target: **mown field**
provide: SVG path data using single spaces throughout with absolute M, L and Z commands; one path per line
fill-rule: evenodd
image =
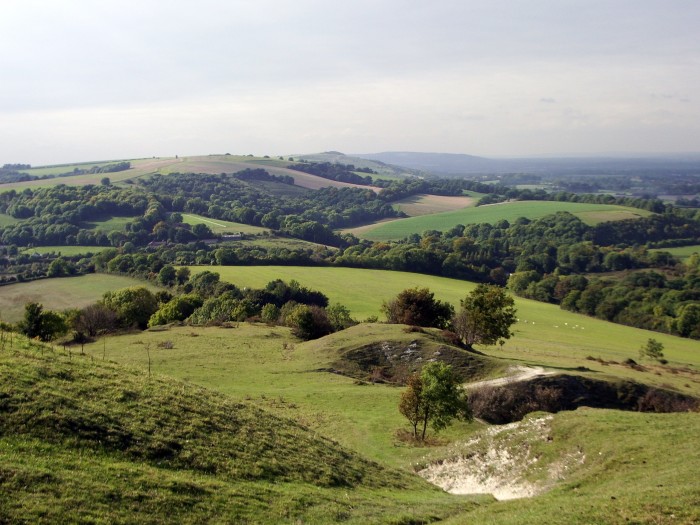
M 40 246 L 21 250 L 26 253 L 36 253 L 43 254 L 54 253 L 58 255 L 69 256 L 98 253 L 113 248 L 106 246 Z
M 142 281 L 123 276 L 104 274 L 89 274 L 85 276 L 44 279 L 23 283 L 10 284 L 0 287 L 0 319 L 9 322 L 17 322 L 22 318 L 24 311 L 24 305 L 28 302 L 38 302 L 43 304 L 46 309 L 57 310 L 62 310 L 70 308 L 80 308 L 99 300 L 105 292 L 136 285 L 145 285 L 154 288 Z
M 201 224 L 207 225 L 215 234 L 231 234 L 240 232 L 246 234 L 256 234 L 269 231 L 268 229 L 261 227 L 248 225 L 241 223 L 226 221 L 218 219 L 212 219 L 193 214 L 183 213 L 182 215 L 184 223 L 192 225 Z
M 459 210 L 385 222 L 355 234 L 362 238 L 375 241 L 398 240 L 415 233 L 420 234 L 427 230 L 445 231 L 459 224 L 495 223 L 504 219 L 511 222 L 521 217 L 535 219 L 561 211 L 567 211 L 575 215 L 588 224 L 592 225 L 605 221 L 627 219 L 651 215 L 647 211 L 624 206 L 561 202 L 553 201 L 518 201 L 484 206 L 464 208 Z
M 581 366 L 587 368 L 582 372 L 597 376 L 606 376 L 638 380 L 659 386 L 669 384 L 684 392 L 700 394 L 700 376 L 693 372 L 674 371 L 649 364 L 648 371 L 640 372 L 621 364 L 628 358 L 639 360 L 639 348 L 650 338 L 655 338 L 664 345 L 664 354 L 674 368 L 690 366 L 695 370 L 700 369 L 700 354 L 696 341 L 619 325 L 562 310 L 558 306 L 516 297 L 519 321 L 514 327 L 514 336 L 502 347 L 482 348 L 486 354 L 515 360 L 528 364 L 553 367 L 578 373 Z M 207 270 L 219 273 L 222 279 L 242 287 L 261 288 L 276 277 L 288 281 L 293 279 L 310 288 L 323 291 L 332 303 L 337 302 L 349 308 L 353 316 L 360 320 L 377 315 L 382 321 L 381 305 L 404 289 L 414 287 L 428 287 L 439 300 L 447 301 L 458 308 L 460 302 L 476 285 L 472 283 L 441 277 L 403 272 L 341 268 L 317 268 L 285 266 L 224 267 L 211 266 L 207 267 L 190 267 L 192 273 Z M 588 357 L 614 363 L 603 364 Z
M 392 203 L 393 207 L 411 217 L 427 215 L 452 211 L 475 205 L 481 195 L 472 192 L 467 196 L 443 196 L 422 194 L 410 196 Z
M 681 260 L 689 258 L 692 254 L 700 254 L 700 245 L 693 245 L 689 246 L 675 247 L 669 248 L 655 249 L 649 251 L 662 251 L 670 253 Z

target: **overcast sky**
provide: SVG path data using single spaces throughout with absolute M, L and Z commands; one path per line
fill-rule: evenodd
M 452 152 L 488 156 L 559 155 L 616 152 L 639 153 L 700 151 L 700 0 L 356 0 L 337 2 L 326 0 L 3 0 L 0 12 L 0 163 L 21 162 L 35 165 L 73 161 L 217 153 L 271 155 L 339 150 L 348 153 L 391 151 Z

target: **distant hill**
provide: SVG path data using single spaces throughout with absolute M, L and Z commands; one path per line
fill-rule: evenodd
M 419 176 L 423 175 L 420 169 L 414 169 L 409 166 L 400 164 L 392 165 L 392 163 L 374 159 L 364 156 L 347 155 L 338 151 L 328 151 L 319 153 L 291 155 L 294 159 L 310 161 L 311 162 L 325 162 L 345 164 L 351 164 L 358 168 L 369 168 L 382 175 L 396 177 Z
M 550 158 L 515 158 L 493 159 L 465 154 L 413 152 L 381 152 L 368 154 L 354 154 L 357 157 L 404 167 L 435 175 L 493 174 L 514 173 L 528 173 L 568 175 L 600 175 L 625 174 L 633 171 L 638 173 L 666 171 L 670 173 L 700 173 L 700 156 L 695 154 L 640 157 L 572 157 Z

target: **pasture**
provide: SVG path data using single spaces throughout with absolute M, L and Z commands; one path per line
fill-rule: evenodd
M 106 274 L 89 274 L 84 276 L 44 279 L 7 285 L 0 287 L 0 319 L 7 322 L 17 322 L 23 317 L 25 304 L 29 302 L 37 302 L 43 304 L 46 309 L 61 310 L 72 308 L 82 308 L 100 299 L 105 292 L 131 286 L 142 285 L 155 289 L 150 284 L 128 277 Z
M 435 195 L 421 194 L 408 197 L 392 203 L 393 207 L 411 217 L 427 215 L 457 210 L 475 205 L 479 197 L 475 195 L 463 196 L 441 196 Z
M 654 249 L 649 251 L 658 251 L 669 252 L 674 256 L 682 260 L 688 259 L 694 254 L 700 254 L 700 245 L 692 245 L 688 246 L 677 247 Z
M 528 364 L 590 374 L 595 377 L 603 376 L 637 380 L 658 386 L 667 383 L 686 393 L 700 394 L 700 354 L 697 341 L 638 329 L 608 322 L 562 310 L 558 306 L 521 298 L 515 298 L 519 321 L 513 328 L 514 336 L 501 347 L 479 348 L 486 354 Z M 406 288 L 427 287 L 441 300 L 459 308 L 459 302 L 477 285 L 469 282 L 414 273 L 344 268 L 281 266 L 226 267 L 209 266 L 205 267 L 189 267 L 193 274 L 205 270 L 219 273 L 222 280 L 244 287 L 261 288 L 273 279 L 296 280 L 302 285 L 325 293 L 331 302 L 345 305 L 354 317 L 360 320 L 377 315 L 382 321 L 381 305 Z M 646 362 L 649 370 L 641 372 L 622 364 L 628 358 L 639 360 L 639 349 L 651 337 L 664 344 L 664 354 L 675 371 Z M 688 371 L 681 371 L 685 367 L 690 367 Z
M 93 254 L 99 253 L 105 250 L 112 249 L 112 247 L 104 246 L 40 246 L 21 250 L 26 253 L 33 253 L 46 254 L 53 253 L 57 255 L 69 256 Z
M 120 231 L 124 231 L 127 223 L 132 222 L 139 217 L 111 217 L 108 219 L 86 222 L 85 224 L 88 229 L 97 229 L 105 232 Z
M 497 223 L 502 220 L 512 222 L 521 217 L 536 219 L 561 211 L 566 211 L 575 215 L 588 224 L 592 225 L 602 221 L 617 220 L 648 216 L 652 212 L 623 206 L 547 201 L 516 201 L 476 207 L 463 208 L 459 210 L 397 220 L 378 224 L 374 227 L 357 234 L 360 238 L 376 241 L 398 240 L 413 234 L 421 234 L 427 230 L 446 231 L 459 224 Z
M 21 222 L 20 219 L 17 219 L 8 214 L 0 213 L 0 227 L 3 227 L 13 225 L 19 223 L 17 222 Z
M 186 213 L 182 213 L 183 222 L 190 225 L 203 224 L 207 225 L 216 234 L 231 234 L 236 233 L 253 234 L 253 235 L 269 231 L 268 229 L 262 227 L 247 225 L 242 223 L 232 222 L 216 219 L 212 219 L 193 214 Z

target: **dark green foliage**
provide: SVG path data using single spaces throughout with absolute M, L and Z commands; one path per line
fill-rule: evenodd
M 68 328 L 64 317 L 56 312 L 43 310 L 43 305 L 33 302 L 25 304 L 25 312 L 23 320 L 18 323 L 18 330 L 30 338 L 37 338 L 43 341 L 49 341 L 60 335 L 66 333 Z
M 402 291 L 397 297 L 382 305 L 382 310 L 387 318 L 387 322 L 394 324 L 403 324 L 428 327 L 445 328 L 449 325 L 454 311 L 450 304 L 435 299 L 433 293 L 426 288 L 415 288 Z
M 491 345 L 508 338 L 512 335 L 509 328 L 516 322 L 516 311 L 513 298 L 508 295 L 505 290 L 495 285 L 479 284 L 461 303 L 461 309 L 455 317 L 453 322 L 455 331 L 460 338 L 470 347 L 474 344 Z
M 294 335 L 304 340 L 312 340 L 332 333 L 333 329 L 326 313 L 325 309 L 319 307 L 314 305 L 297 304 L 292 310 L 285 315 L 285 325 L 291 327 Z
M 144 287 L 130 287 L 118 290 L 105 293 L 102 301 L 104 305 L 114 311 L 117 315 L 119 325 L 125 328 L 137 327 L 144 330 L 148 325 L 148 321 L 158 308 L 158 304 L 154 294 Z
M 154 326 L 166 324 L 179 321 L 184 321 L 198 308 L 202 306 L 203 302 L 202 298 L 195 294 L 185 294 L 174 297 L 168 302 L 160 307 L 150 318 L 148 322 L 148 326 Z

